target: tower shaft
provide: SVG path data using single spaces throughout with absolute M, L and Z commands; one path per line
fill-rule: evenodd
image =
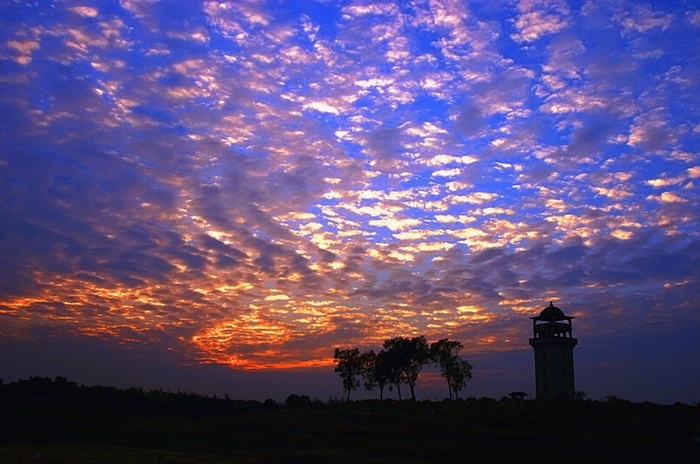
M 575 398 L 575 392 L 573 350 L 577 343 L 577 339 L 573 338 L 571 321 L 574 317 L 566 316 L 560 309 L 555 307 L 550 302 L 550 306 L 544 309 L 539 316 L 532 318 L 534 337 L 528 340 L 535 352 L 535 363 L 536 395 L 538 399 L 553 398 Z

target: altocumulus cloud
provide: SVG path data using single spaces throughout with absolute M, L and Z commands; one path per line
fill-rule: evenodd
M 475 1 L 343 2 L 120 1 L 5 3 L 1 6 L 0 169 L 0 333 L 9 340 L 36 342 L 55 333 L 98 339 L 144 352 L 144 345 L 170 352 L 183 363 L 215 363 L 247 370 L 328 367 L 334 346 L 376 346 L 389 336 L 417 334 L 462 340 L 472 355 L 526 350 L 527 318 L 551 299 L 577 318 L 581 338 L 600 350 L 611 331 L 632 343 L 653 332 L 667 337 L 698 324 L 700 252 L 697 185 L 700 177 L 699 64 L 692 52 L 700 46 L 700 14 L 689 1 L 654 4 L 522 0 L 512 4 Z

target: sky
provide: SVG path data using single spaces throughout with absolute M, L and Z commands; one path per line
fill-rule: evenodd
M 516 389 L 535 395 L 531 319 L 552 301 L 574 320 L 576 387 L 593 399 L 614 395 L 636 401 L 700 402 L 700 4 L 694 1 L 488 0 L 330 1 L 1 0 L 0 11 L 0 377 L 7 382 L 34 375 L 63 376 L 80 383 L 193 391 L 242 399 L 283 399 L 293 392 L 323 399 L 342 396 L 342 383 L 332 369 L 334 348 L 378 349 L 387 337 L 425 335 L 429 342 L 447 337 L 461 341 L 475 374 L 461 395 L 500 397 Z M 416 395 L 427 400 L 447 397 L 447 386 L 435 371 L 423 372 Z

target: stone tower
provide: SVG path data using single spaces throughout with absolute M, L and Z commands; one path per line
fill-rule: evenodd
M 537 399 L 554 398 L 564 398 L 573 399 L 575 395 L 573 350 L 577 343 L 577 339 L 573 338 L 571 321 L 574 317 L 567 316 L 550 301 L 550 305 L 542 310 L 539 316 L 532 317 L 533 323 L 534 338 L 529 339 L 529 344 L 534 348 L 535 354 L 536 393 Z

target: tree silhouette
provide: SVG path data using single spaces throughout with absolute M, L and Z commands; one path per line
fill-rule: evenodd
M 334 362 L 336 363 L 335 372 L 339 374 L 342 380 L 344 390 L 347 394 L 347 401 L 350 401 L 350 396 L 351 392 L 357 389 L 360 383 L 359 378 L 363 373 L 363 361 L 358 348 L 344 349 L 336 348 L 334 354 Z
M 430 361 L 430 350 L 426 339 L 423 335 L 411 338 L 397 337 L 385 340 L 383 347 L 388 354 L 388 358 L 390 365 L 389 371 L 391 374 L 390 378 L 399 390 L 399 399 L 401 399 L 400 384 L 404 382 L 408 385 L 411 392 L 412 401 L 416 401 L 415 390 L 415 386 L 422 367 Z
M 467 381 L 473 377 L 473 366 L 468 362 L 458 357 L 455 361 L 455 365 L 454 374 L 451 379 L 450 382 L 451 389 L 455 392 L 456 399 L 459 399 L 459 393 L 465 386 Z
M 436 341 L 430 345 L 430 354 L 432 361 L 440 370 L 442 376 L 447 380 L 449 395 L 450 400 L 454 391 L 455 398 L 459 400 L 459 392 L 465 385 L 467 380 L 472 379 L 472 366 L 466 361 L 461 359 L 458 353 L 464 347 L 461 343 L 455 340 L 451 340 L 446 338 Z
M 285 401 L 285 405 L 289 407 L 299 407 L 311 405 L 312 401 L 308 395 L 304 395 L 290 394 Z
M 372 367 L 372 375 L 374 381 L 380 390 L 380 401 L 383 400 L 383 392 L 386 385 L 398 384 L 398 380 L 400 379 L 400 372 L 392 367 L 391 356 L 386 350 L 382 350 L 376 354 L 374 364 Z M 399 399 L 401 399 L 400 388 L 398 391 L 399 395 Z
M 383 375 L 381 361 L 377 354 L 374 350 L 370 350 L 361 353 L 360 357 L 361 371 L 361 375 L 365 389 L 369 391 L 373 390 L 375 387 L 379 387 L 380 391 L 380 400 L 383 400 L 383 390 L 387 383 L 387 378 Z
M 464 347 L 460 342 L 446 338 L 430 344 L 423 335 L 410 338 L 400 336 L 385 340 L 379 353 L 372 350 L 362 352 L 357 348 L 344 349 L 336 348 L 334 353 L 335 371 L 341 377 L 346 398 L 350 400 L 351 392 L 358 388 L 361 381 L 368 392 L 379 386 L 381 400 L 383 400 L 384 389 L 388 385 L 390 390 L 396 387 L 399 401 L 403 401 L 401 387 L 404 383 L 409 386 L 412 400 L 416 401 L 415 387 L 420 373 L 424 365 L 432 364 L 439 368 L 443 377 L 447 380 L 450 400 L 454 396 L 459 400 L 459 393 L 472 376 L 472 366 L 466 361 L 461 359 L 458 353 Z
M 382 351 L 379 354 L 379 360 L 381 364 L 381 369 L 391 387 L 396 387 L 399 401 L 402 401 L 401 385 L 406 380 L 403 371 L 403 366 L 405 362 L 405 357 L 401 347 L 402 343 L 403 337 L 397 337 L 385 340 Z

